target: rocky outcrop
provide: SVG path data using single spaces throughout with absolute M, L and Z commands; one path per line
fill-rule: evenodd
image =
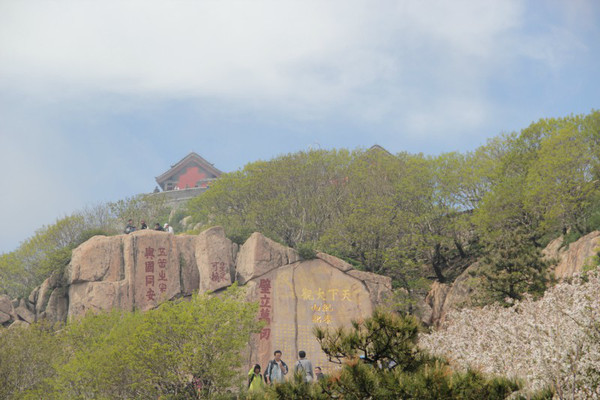
M 0 295 L 0 324 L 4 326 L 28 325 L 42 319 L 59 322 L 79 317 L 91 311 L 118 309 L 127 310 L 148 310 L 167 300 L 188 296 L 195 292 L 214 292 L 224 289 L 236 281 L 246 287 L 248 300 L 259 302 L 260 310 L 258 318 L 266 323 L 264 329 L 251 340 L 249 360 L 266 365 L 274 350 L 279 349 L 291 358 L 299 350 L 305 350 L 327 373 L 329 364 L 312 334 L 313 325 L 332 326 L 348 325 L 352 319 L 361 319 L 370 315 L 374 307 L 388 298 L 392 288 L 390 278 L 356 270 L 349 263 L 324 253 L 317 253 L 314 260 L 302 260 L 296 251 L 255 233 L 239 248 L 227 238 L 222 228 L 214 227 L 196 235 L 177 235 L 149 230 L 137 231 L 130 234 L 110 237 L 98 236 L 87 241 L 73 251 L 72 260 L 63 275 L 53 274 L 26 298 L 15 301 Z
M 199 234 L 196 240 L 196 247 L 195 254 L 197 262 L 200 282 L 200 292 L 215 291 L 230 286 L 234 278 L 231 273 L 234 269 L 233 248 L 233 244 L 230 240 L 226 238 L 225 233 L 222 227 L 214 227 Z
M 475 263 L 465 270 L 451 285 L 434 282 L 426 297 L 424 305 L 421 310 L 421 317 L 423 322 L 428 325 L 437 326 L 443 322 L 446 315 L 449 310 L 471 305 L 475 293 L 480 286 L 478 278 L 474 277 L 479 263 Z M 542 253 L 546 259 L 554 262 L 552 269 L 556 278 L 560 280 L 568 278 L 583 271 L 585 267 L 592 267 L 592 260 L 600 251 L 600 231 L 594 231 L 567 246 L 563 246 L 563 238 L 559 237 L 548 244 Z
M 262 330 L 251 342 L 248 363 L 257 362 L 265 366 L 275 350 L 281 350 L 286 357 L 291 358 L 300 350 L 304 350 L 309 356 L 314 365 L 319 365 L 328 372 L 332 367 L 312 332 L 314 326 L 328 327 L 347 326 L 351 320 L 359 320 L 368 317 L 377 303 L 372 302 L 372 298 L 385 297 L 385 289 L 391 289 L 389 278 L 378 279 L 370 274 L 365 275 L 361 274 L 355 275 L 342 271 L 319 258 L 309 260 L 304 260 L 281 266 L 249 280 L 246 285 L 249 300 L 259 302 L 259 317 L 265 324 Z M 368 288 L 375 288 L 375 294 Z
M 291 264 L 300 260 L 298 253 L 294 250 L 277 243 L 259 233 L 253 233 L 240 249 L 237 258 L 236 266 L 237 276 L 237 281 L 243 284 L 250 280 L 262 275 L 281 266 Z
M 370 299 L 373 304 L 379 304 L 385 302 L 387 295 L 392 291 L 392 283 L 391 278 L 372 273 L 353 269 L 346 271 L 348 275 L 354 277 L 363 283 L 366 287 L 370 295 Z
M 338 258 L 322 252 L 317 252 L 316 257 L 324 261 L 330 265 L 338 269 L 343 272 L 353 270 L 353 267 L 348 263 Z
M 199 275 L 199 269 L 196 257 L 196 236 L 188 235 L 184 235 L 180 236 L 176 236 L 176 241 L 179 252 L 181 290 L 183 296 L 190 296 L 199 289 L 200 278 Z
M 18 318 L 19 319 L 26 322 L 30 324 L 34 322 L 35 322 L 35 314 L 29 309 L 28 304 L 24 301 L 26 300 L 21 300 L 20 304 L 15 309 L 15 313 Z
M 479 287 L 480 278 L 474 276 L 479 267 L 479 263 L 475 263 L 470 266 L 460 275 L 455 280 L 451 285 L 434 281 L 425 299 L 425 305 L 421 317 L 422 321 L 427 325 L 432 326 L 437 326 L 443 322 L 448 311 L 452 309 L 457 309 L 465 306 L 472 305 L 473 298 Z
M 14 308 L 11 299 L 6 295 L 0 295 L 0 324 L 4 324 L 12 320 L 16 320 L 16 316 L 14 312 Z
M 97 236 L 93 237 L 86 242 L 85 245 L 80 246 L 73 251 L 72 257 L 67 276 L 68 284 L 75 284 L 85 282 L 108 281 L 118 281 L 124 279 L 124 262 L 123 251 L 124 241 L 131 237 L 122 235 L 113 237 Z
M 591 263 L 594 256 L 600 254 L 600 231 L 595 231 L 566 246 L 562 246 L 564 238 L 560 237 L 551 242 L 544 251 L 544 255 L 548 258 L 556 261 L 554 268 L 554 274 L 557 279 L 563 279 L 571 277 L 575 274 L 581 273 L 586 266 L 592 267 Z
M 425 305 L 421 311 L 421 320 L 427 325 L 436 325 L 442 318 L 446 311 L 444 307 L 447 295 L 451 288 L 451 286 L 437 281 L 434 281 L 424 301 Z

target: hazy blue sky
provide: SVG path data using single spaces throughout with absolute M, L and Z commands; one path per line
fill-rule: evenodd
M 594 0 L 534 1 L 515 0 L 315 1 L 152 1 L 34 1 L 0 0 L 0 166 L 2 170 L 0 252 L 12 250 L 40 227 L 86 206 L 154 190 L 156 177 L 193 150 L 227 173 L 250 162 L 310 148 L 367 148 L 376 143 L 395 153 L 402 151 L 433 153 L 472 150 L 499 133 L 520 130 L 539 118 L 588 113 L 600 105 L 600 2 Z

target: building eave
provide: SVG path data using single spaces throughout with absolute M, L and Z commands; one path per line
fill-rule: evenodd
M 194 161 L 201 165 L 205 170 L 213 174 L 217 177 L 224 173 L 215 167 L 205 159 L 196 153 L 192 152 L 175 164 L 171 166 L 169 170 L 155 178 L 157 182 L 162 188 L 164 183 L 170 178 L 176 174 L 189 162 Z

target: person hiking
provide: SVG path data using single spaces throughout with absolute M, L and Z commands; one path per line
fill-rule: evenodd
M 269 362 L 265 371 L 265 379 L 268 384 L 281 383 L 285 381 L 285 376 L 288 372 L 288 367 L 285 362 L 281 358 L 282 354 L 281 350 L 276 350 L 274 353 L 274 359 Z
M 251 368 L 248 374 L 248 391 L 254 393 L 261 392 L 264 388 L 264 384 L 262 374 L 260 373 L 261 369 L 260 364 L 255 364 L 253 368 Z
M 325 378 L 325 376 L 322 371 L 321 367 L 317 366 L 316 368 L 315 366 L 315 374 L 317 381 L 319 381 Z
M 129 219 L 126 227 L 125 228 L 124 233 L 127 234 L 128 234 L 136 230 L 135 225 L 134 227 L 133 220 L 131 219 Z
M 312 364 L 310 360 L 306 359 L 306 355 L 305 351 L 299 351 L 298 355 L 299 359 L 295 365 L 294 373 L 302 373 L 305 382 L 312 382 L 314 379 L 313 369 Z

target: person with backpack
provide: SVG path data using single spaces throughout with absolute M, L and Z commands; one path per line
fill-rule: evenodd
M 311 382 L 314 380 L 314 376 L 312 364 L 310 360 L 306 359 L 306 355 L 305 351 L 299 351 L 298 356 L 299 354 L 299 359 L 296 363 L 294 373 L 301 373 L 303 377 L 305 382 Z
M 248 374 L 248 392 L 254 393 L 258 393 L 263 391 L 264 387 L 263 377 L 260 372 L 261 368 L 259 364 L 255 364 L 255 366 L 251 369 Z
M 282 354 L 281 350 L 276 350 L 274 353 L 274 359 L 269 362 L 265 372 L 265 379 L 268 384 L 281 383 L 285 381 L 285 376 L 288 372 L 288 368 L 286 364 L 281 358 Z

